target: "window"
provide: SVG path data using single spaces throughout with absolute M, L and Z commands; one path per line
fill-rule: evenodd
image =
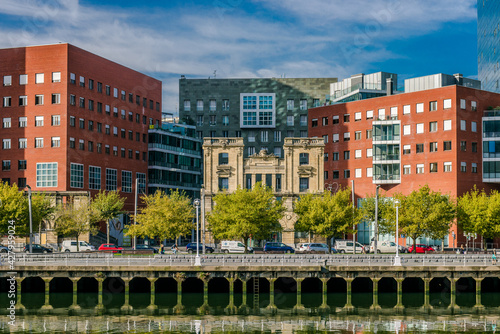
M 373 119 L 374 110 L 373 112 L 373 110 L 369 110 L 367 111 L 366 112 L 366 119 Z
M 309 163 L 309 154 L 307 153 L 300 153 L 299 156 L 299 164 L 302 165 L 308 165 Z
M 423 113 L 424 111 L 424 105 L 423 103 L 419 103 L 417 104 L 416 105 L 416 113 Z
M 368 148 L 367 150 L 366 148 L 366 157 L 368 158 L 372 158 L 373 156 L 373 150 L 372 148 Z
M 294 126 L 294 117 L 293 115 L 289 115 L 288 117 L 287 115 L 287 126 Z
M 287 130 L 287 134 L 286 137 L 291 138 L 293 138 L 295 135 L 294 130 Z
M 3 97 L 3 107 L 11 107 L 12 101 L 11 97 Z
M 27 104 L 27 96 L 19 96 L 19 106 L 26 106 Z
M 70 141 L 69 146 L 71 148 L 75 148 L 75 138 L 71 138 L 70 136 L 69 141 Z
M 93 90 L 94 88 L 94 81 L 93 79 L 89 79 L 88 82 L 89 90 Z
M 324 135 L 322 136 L 325 144 L 329 143 L 328 142 L 328 135 Z
M 416 167 L 416 174 L 423 174 L 424 172 L 424 164 L 417 164 Z
M 121 190 L 122 192 L 131 193 L 132 191 L 132 172 L 130 171 L 122 171 L 121 174 Z
M 450 141 L 444 141 L 443 144 L 443 151 L 451 151 L 452 149 L 452 142 Z
M 304 192 L 308 190 L 309 188 L 309 178 L 299 178 L 299 190 L 300 192 Z
M 350 158 L 350 151 L 344 151 L 344 160 L 349 160 Z
M 43 148 L 43 138 L 41 137 L 36 137 L 35 140 L 35 148 Z
M 118 90 L 119 89 L 115 88 L 113 90 L 113 97 L 118 98 Z
M 19 76 L 19 84 L 22 85 L 27 85 L 28 83 L 28 76 L 27 74 L 23 74 Z
M 307 100 L 305 99 L 301 99 L 300 102 L 300 110 L 308 110 L 307 104 Z
M 88 102 L 88 109 L 89 111 L 93 111 L 94 109 L 94 100 L 89 99 Z
M 436 142 L 431 142 L 429 145 L 429 151 L 432 152 L 437 152 L 438 150 L 438 143 Z
M 11 86 L 12 84 L 12 76 L 10 75 L 6 76 L 4 76 L 3 79 L 3 85 L 6 86 Z
M 57 161 L 52 163 L 36 163 L 36 187 L 57 187 L 58 177 L 57 179 L 58 165 Z
M 465 99 L 461 99 L 460 102 L 460 108 L 465 110 L 466 108 L 466 101 Z
M 85 141 L 82 139 L 80 139 L 79 142 L 79 150 L 85 150 Z
M 228 126 L 229 124 L 229 116 L 225 115 L 226 116 L 222 116 L 222 125 L 224 126 Z
M 300 126 L 307 126 L 307 115 L 300 115 Z
M 96 149 L 97 153 L 101 154 L 102 152 L 102 143 L 97 143 L 96 145 Z
M 89 189 L 98 190 L 102 189 L 101 188 L 101 167 L 91 166 L 89 166 Z
M 54 93 L 53 95 L 52 93 L 52 98 L 51 100 L 52 104 L 60 104 L 60 94 L 58 93 Z
M 477 142 L 472 142 L 471 145 L 471 152 L 476 153 L 477 153 Z
M 443 167 L 443 171 L 446 172 L 452 172 L 452 162 L 444 162 Z
M 103 85 L 101 82 L 98 82 L 97 85 L 97 91 L 98 93 L 102 93 L 102 89 Z
M 84 176 L 84 166 L 81 164 L 71 163 L 70 166 L 70 187 L 77 188 L 83 188 Z
M 366 139 L 371 139 L 372 137 L 372 129 L 367 129 L 366 132 Z
M 409 105 L 404 105 L 403 108 L 403 112 L 404 116 L 406 114 L 410 114 L 411 112 L 411 106 Z
M 268 139 L 268 131 L 266 130 L 262 131 L 261 132 L 261 142 L 266 142 L 270 141 Z
M 473 111 L 477 111 L 477 102 L 475 101 L 471 101 L 471 110 Z
M 84 129 L 85 127 L 85 120 L 81 118 L 79 120 L 79 127 L 80 129 Z
M 452 121 L 450 120 L 444 120 L 443 123 L 443 129 L 444 131 L 448 131 L 452 129 Z
M 404 155 L 411 154 L 411 145 L 404 145 L 403 148 L 403 153 Z
M 421 134 L 424 133 L 424 123 L 417 123 L 416 128 L 416 132 L 417 134 Z
M 332 141 L 333 143 L 338 142 L 339 142 L 339 134 L 333 134 L 332 137 Z
M 355 140 L 361 140 L 361 131 L 355 131 Z
M 3 160 L 2 163 L 2 171 L 10 171 L 11 169 L 11 161 L 9 160 Z
M 24 128 L 27 127 L 27 117 L 19 117 L 19 126 L 20 128 Z
M 404 175 L 408 175 L 411 174 L 411 165 L 404 165 L 403 168 L 403 173 Z
M 35 125 L 36 127 L 40 127 L 44 125 L 44 116 L 35 116 Z
M 80 76 L 79 79 L 79 86 L 81 87 L 85 87 L 85 78 L 82 76 Z
M 27 160 L 18 160 L 18 170 L 26 170 L 27 168 Z
M 69 101 L 70 105 L 74 106 L 75 104 L 76 106 L 76 96 L 72 94 L 70 94 L 70 103 Z
M 133 131 L 129 130 L 128 133 L 128 138 L 129 140 L 133 140 Z
M 416 153 L 423 153 L 424 151 L 424 144 L 416 144 Z
M 335 124 L 339 124 L 339 116 L 337 115 L 338 116 L 333 116 L 332 120 L 332 124 L 335 125 Z
M 445 99 L 443 102 L 443 109 L 451 109 L 452 105 L 452 100 L 450 99 Z
M 85 108 L 85 98 L 81 97 L 79 99 L 79 107 L 81 108 Z
M 477 173 L 477 163 L 471 163 L 471 172 L 473 173 Z
M 203 111 L 203 100 L 197 100 L 197 109 L 195 110 L 199 111 Z
M 346 141 L 350 141 L 350 134 L 351 133 L 347 132 L 345 133 L 344 134 L 344 142 Z
M 281 142 L 281 131 L 274 131 L 274 142 Z
M 11 128 L 11 118 L 3 118 L 3 128 Z
M 461 172 L 465 173 L 466 171 L 467 173 L 467 163 L 465 162 L 461 162 L 461 166 L 460 168 Z
M 106 177 L 105 181 L 106 185 L 106 190 L 108 191 L 112 191 L 117 190 L 117 170 L 115 169 L 106 168 Z
M 477 132 L 477 122 L 471 121 L 471 131 L 473 132 Z
M 356 112 L 355 115 L 355 122 L 360 121 L 361 121 L 362 117 L 362 113 L 360 112 Z
M 403 128 L 403 135 L 410 135 L 411 133 L 411 125 L 404 125 Z
M 436 132 L 438 129 L 437 122 L 430 122 L 429 125 L 429 132 Z
M 344 170 L 344 178 L 346 179 L 350 178 L 350 170 Z
M 343 117 L 343 122 L 345 123 L 349 123 L 350 121 L 350 115 L 348 114 L 344 114 Z
M 250 147 L 247 148 L 248 157 L 249 156 L 254 155 L 255 153 L 255 147 L 250 146 Z
M 433 101 L 429 102 L 429 111 L 435 111 L 439 108 L 436 107 L 438 106 L 437 101 Z
M 460 128 L 462 131 L 466 131 L 466 120 L 461 120 L 460 123 Z
M 313 107 L 319 107 L 320 105 L 320 100 L 318 99 L 313 99 Z
M 248 134 L 248 142 L 255 142 L 255 131 L 249 131 Z
M 211 126 L 215 126 L 216 124 L 216 115 L 210 115 L 209 125 Z
M 60 137 L 51 137 L 51 147 L 55 148 L 60 147 Z
M 332 173 L 332 178 L 335 179 L 339 179 L 340 175 L 339 177 L 339 172 L 338 170 L 334 170 Z
M 371 178 L 373 177 L 373 169 L 372 167 L 368 167 L 367 169 L 366 167 L 366 177 Z
M 333 152 L 332 156 L 332 160 L 335 161 L 339 161 L 339 152 Z
M 190 100 L 184 100 L 184 111 L 190 111 L 191 109 L 191 107 Z
M 429 164 L 430 172 L 431 173 L 436 173 L 438 172 L 438 168 L 437 164 L 438 166 L 437 162 L 433 162 Z
M 385 109 L 379 109 L 378 112 L 378 119 L 383 120 L 385 120 Z
M 222 102 L 222 111 L 229 111 L 229 100 L 227 99 L 223 99 Z
M 106 85 L 105 88 L 105 94 L 108 96 L 110 96 L 111 92 L 111 89 L 109 85 Z
M 462 151 L 466 151 L 466 141 L 461 141 L 460 144 L 460 150 Z
M 227 165 L 229 162 L 228 157 L 228 153 L 219 153 L 219 165 Z
M 93 141 L 88 141 L 88 150 L 89 152 L 93 152 L 94 150 L 94 146 Z
M 44 103 L 44 95 L 35 95 L 35 105 L 43 105 Z
M 355 151 L 355 159 L 359 159 L 362 158 L 362 150 L 360 149 L 356 150 Z
M 289 111 L 293 111 L 294 107 L 294 100 L 292 99 L 288 99 L 287 102 L 287 110 Z
M 93 131 L 94 127 L 94 121 L 90 120 L 88 122 L 88 129 L 89 131 Z
M 105 134 L 110 135 L 110 126 L 109 125 L 105 125 Z
M 281 148 L 279 147 L 274 147 L 273 151 L 274 155 L 280 158 L 281 158 Z
M 227 190 L 229 187 L 229 179 L 226 177 L 219 177 L 219 181 L 218 179 L 219 185 L 219 191 Z

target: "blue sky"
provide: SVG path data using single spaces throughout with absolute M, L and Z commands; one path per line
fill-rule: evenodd
M 163 111 L 174 112 L 178 109 L 178 80 L 181 74 L 191 78 L 208 78 L 216 70 L 217 78 L 248 77 L 331 77 L 345 78 L 353 74 L 383 71 L 398 73 L 401 86 L 406 78 L 443 72 L 448 74 L 461 73 L 468 77 L 477 78 L 476 0 L 219 0 L 156 0 L 152 1 L 40 0 L 0 0 L 0 48 L 67 42 L 152 76 L 163 81 Z

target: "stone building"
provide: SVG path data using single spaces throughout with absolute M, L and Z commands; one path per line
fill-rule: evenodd
M 233 193 L 238 187 L 250 189 L 259 181 L 272 188 L 277 199 L 283 200 L 286 210 L 284 217 L 280 222 L 283 228 L 281 232 L 272 235 L 268 238 L 290 244 L 301 242 L 300 235 L 295 233 L 294 226 L 297 218 L 293 211 L 293 203 L 301 194 L 310 193 L 322 193 L 324 188 L 324 143 L 322 138 L 284 138 L 284 157 L 280 158 L 263 150 L 244 159 L 244 143 L 243 138 L 205 138 L 203 147 L 204 153 L 204 166 L 205 198 L 204 209 L 206 213 L 210 212 L 213 205 L 212 198 L 220 191 L 226 190 Z

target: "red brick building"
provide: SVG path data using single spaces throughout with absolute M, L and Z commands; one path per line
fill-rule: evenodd
M 99 190 L 119 190 L 126 199 L 126 210 L 132 211 L 134 203 L 135 181 L 137 177 L 145 190 L 148 165 L 147 159 L 148 145 L 148 129 L 150 125 L 159 125 L 161 120 L 162 85 L 160 81 L 68 44 L 51 45 L 4 49 L 0 50 L 0 88 L 2 127 L 0 131 L 2 169 L 0 173 L 1 179 L 22 188 L 29 184 L 33 191 L 88 191 L 93 195 Z
M 379 193 L 389 196 L 398 192 L 408 194 L 426 184 L 434 190 L 455 198 L 468 191 L 475 185 L 480 189 L 500 189 L 499 183 L 483 183 L 482 164 L 483 139 L 482 126 L 483 111 L 500 105 L 500 95 L 466 87 L 454 85 L 445 87 L 326 106 L 309 110 L 309 136 L 314 137 L 325 137 L 325 187 L 349 186 L 354 182 L 355 195 L 359 199 L 375 193 L 376 187 L 380 185 Z M 365 225 L 359 236 L 362 242 L 369 243 L 371 230 Z M 455 246 L 465 241 L 463 234 L 454 225 L 453 232 L 457 237 Z M 453 236 L 451 232 L 446 245 L 453 246 Z

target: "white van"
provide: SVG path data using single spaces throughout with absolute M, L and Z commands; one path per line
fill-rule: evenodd
M 353 241 L 351 240 L 336 240 L 334 246 L 335 250 L 339 253 L 353 253 Z M 368 246 L 363 245 L 358 242 L 356 242 L 356 253 L 363 253 L 363 248 L 365 253 L 368 253 L 369 249 Z
M 221 251 L 225 253 L 244 253 L 245 251 L 245 246 L 242 242 L 238 241 L 233 241 L 223 240 L 225 241 L 221 241 Z M 251 247 L 248 247 L 248 252 L 252 254 L 253 250 Z
M 64 240 L 62 244 L 61 252 L 77 252 L 77 244 L 76 240 Z M 89 244 L 85 241 L 79 241 L 79 251 L 95 251 L 95 247 L 94 246 Z

